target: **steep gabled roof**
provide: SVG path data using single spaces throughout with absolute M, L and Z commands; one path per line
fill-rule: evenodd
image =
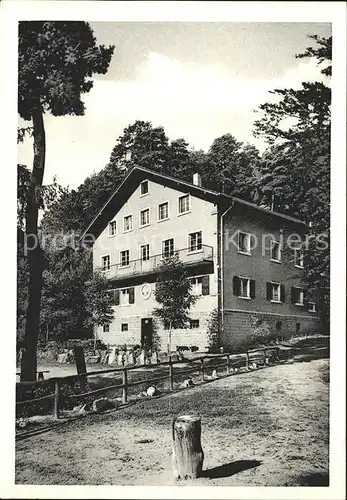
M 121 183 L 84 231 L 81 238 L 87 234 L 92 234 L 97 237 L 106 226 L 108 222 L 119 210 L 135 190 L 140 182 L 144 180 L 151 180 L 185 193 L 189 193 L 197 197 L 213 203 L 221 207 L 227 208 L 235 203 L 244 205 L 250 208 L 264 212 L 273 217 L 279 217 L 298 224 L 305 224 L 304 222 L 296 218 L 260 207 L 253 203 L 222 193 L 200 186 L 163 174 L 141 167 L 134 167 L 129 172 Z

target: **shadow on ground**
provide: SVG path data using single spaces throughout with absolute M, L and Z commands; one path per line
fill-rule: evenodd
M 219 466 L 207 470 L 202 472 L 202 477 L 208 478 L 210 479 L 214 478 L 218 478 L 229 477 L 237 473 L 253 468 L 257 467 L 263 463 L 257 460 L 239 460 Z
M 298 484 L 301 486 L 324 487 L 329 486 L 329 474 L 326 472 L 322 472 L 320 473 L 314 473 L 301 476 L 300 475 L 297 479 Z

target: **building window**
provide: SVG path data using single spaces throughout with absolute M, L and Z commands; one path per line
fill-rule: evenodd
M 267 300 L 268 300 L 275 303 L 283 303 L 285 299 L 285 292 L 284 285 L 281 285 L 277 283 L 275 283 L 269 282 L 271 283 L 267 283 L 267 292 L 266 290 L 267 296 Z
M 132 215 L 129 215 L 124 217 L 124 223 L 123 228 L 124 232 L 131 231 L 132 229 Z
M 300 250 L 296 249 L 294 252 L 294 263 L 295 267 L 302 268 L 304 267 L 304 256 L 302 250 Z
M 159 205 L 158 214 L 158 220 L 160 221 L 165 220 L 169 218 L 168 206 L 168 202 L 166 202 Z
M 110 269 L 110 255 L 106 255 L 101 257 L 101 263 L 102 271 L 105 271 Z
M 199 232 L 190 233 L 188 239 L 188 244 L 189 246 L 188 251 L 191 252 L 198 251 L 202 250 L 202 231 L 197 231 Z
M 141 181 L 140 190 L 141 196 L 146 195 L 144 194 L 148 194 L 149 190 L 148 185 L 148 181 L 143 181 L 142 183 Z
M 238 236 L 238 250 L 240 253 L 249 254 L 250 254 L 250 234 L 248 233 L 243 232 L 239 231 Z
M 103 324 L 103 333 L 109 333 L 110 328 L 109 324 Z
M 279 262 L 280 260 L 281 262 L 281 248 L 280 243 L 273 241 L 272 240 L 271 256 L 271 260 Z
M 162 254 L 163 258 L 167 258 L 173 255 L 174 253 L 174 240 L 173 238 L 169 238 L 171 239 L 164 240 L 162 244 Z
M 149 260 L 150 259 L 149 250 L 149 244 L 146 244 L 141 246 L 141 260 L 144 261 L 144 262 Z
M 191 288 L 191 289 L 190 293 L 195 296 L 208 295 L 210 294 L 209 283 L 209 276 L 208 275 L 204 276 L 190 278 Z
M 120 292 L 120 305 L 129 305 L 129 289 L 122 289 Z
M 109 224 L 109 236 L 113 236 L 116 235 L 116 221 L 111 221 Z
M 196 278 L 191 278 L 191 280 L 190 281 L 192 286 L 191 290 L 191 294 L 195 296 L 201 296 L 202 294 L 202 277 L 198 277 Z
M 233 276 L 233 294 L 238 297 L 241 298 L 251 299 L 255 298 L 255 281 L 251 279 L 244 277 Z
M 199 327 L 199 320 L 193 319 L 195 320 L 190 320 L 190 329 L 198 329 Z
M 179 204 L 178 209 L 179 214 L 183 214 L 189 212 L 190 210 L 190 199 L 189 195 L 190 194 L 179 197 Z
M 250 279 L 246 278 L 240 278 L 240 293 L 239 297 L 246 298 L 250 298 Z
M 128 330 L 128 323 L 122 323 L 121 326 L 121 331 L 123 332 L 127 332 Z
M 118 294 L 119 299 L 117 299 L 117 304 L 124 306 L 135 303 L 135 291 L 134 287 L 130 287 L 132 288 L 129 288 L 118 290 Z
M 145 209 L 140 212 L 140 225 L 141 227 L 146 226 L 150 224 L 150 213 L 149 209 Z
M 124 250 L 123 252 L 122 250 L 120 254 L 121 258 L 121 262 L 120 263 L 121 267 L 124 267 L 129 266 L 130 262 L 130 255 L 129 250 Z
M 311 312 L 316 312 L 316 304 L 313 302 L 308 302 L 308 311 Z
M 292 302 L 294 305 L 303 306 L 304 304 L 304 289 L 297 287 L 292 287 L 291 292 L 291 296 Z

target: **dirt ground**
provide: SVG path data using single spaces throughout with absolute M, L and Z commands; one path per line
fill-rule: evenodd
M 268 369 L 225 378 L 159 399 L 148 400 L 108 414 L 93 415 L 57 428 L 53 431 L 17 442 L 16 457 L 16 484 L 125 485 L 173 485 L 171 459 L 171 420 L 174 415 L 192 413 L 202 416 L 202 444 L 205 456 L 203 477 L 177 485 L 226 486 L 328 486 L 329 361 L 325 358 L 311 361 L 275 366 Z

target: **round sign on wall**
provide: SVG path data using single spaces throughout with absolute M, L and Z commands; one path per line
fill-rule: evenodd
M 145 299 L 147 299 L 151 296 L 152 290 L 152 289 L 150 285 L 151 284 L 146 283 L 142 284 L 140 288 L 140 292 L 141 296 Z

